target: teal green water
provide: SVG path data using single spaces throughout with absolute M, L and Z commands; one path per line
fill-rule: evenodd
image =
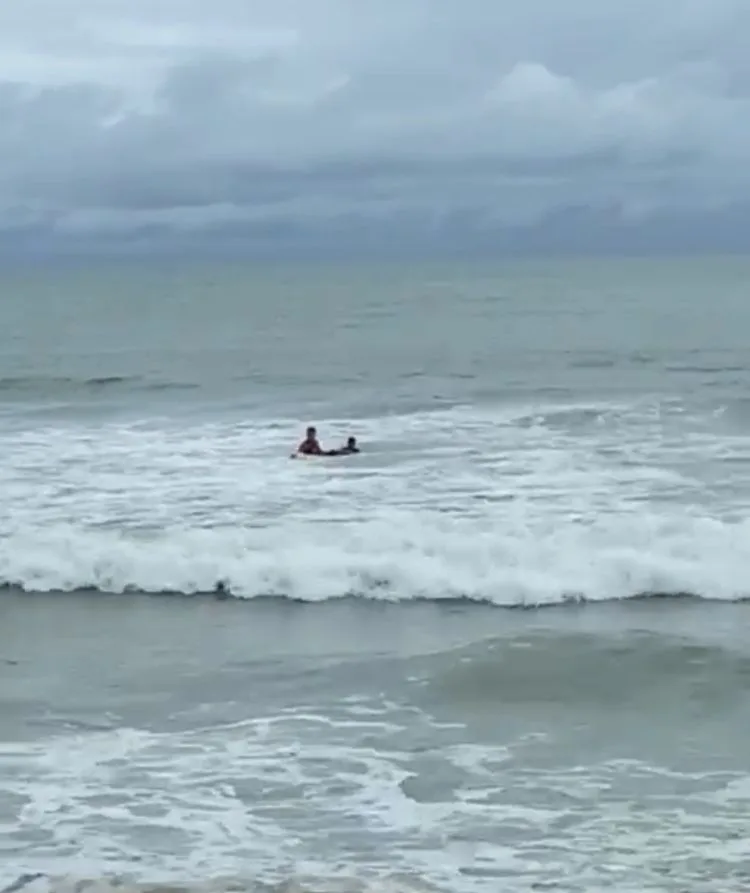
M 358 411 L 388 412 L 403 406 L 432 406 L 436 401 L 505 400 L 538 396 L 622 393 L 690 393 L 708 388 L 740 392 L 745 385 L 744 332 L 750 316 L 745 294 L 750 263 L 736 259 L 686 262 L 653 261 L 512 263 L 494 266 L 270 267 L 201 265 L 49 271 L 4 278 L 0 326 L 0 377 L 4 401 L 98 402 L 110 409 L 176 402 L 243 407 L 274 414 L 275 407 L 337 406 Z

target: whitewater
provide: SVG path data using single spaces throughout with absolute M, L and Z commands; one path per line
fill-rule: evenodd
M 4 584 L 39 591 L 95 588 L 105 592 L 210 593 L 221 582 L 236 597 L 277 596 L 313 601 L 352 595 L 375 599 L 468 598 L 508 607 L 556 604 L 572 598 L 602 600 L 654 593 L 737 599 L 750 595 L 748 511 L 750 471 L 743 472 L 747 440 L 727 427 L 724 407 L 691 412 L 679 401 L 648 398 L 615 404 L 546 404 L 498 408 L 465 406 L 355 420 L 314 418 L 327 441 L 335 444 L 353 429 L 365 447 L 359 456 L 302 463 L 287 461 L 304 421 L 283 419 L 172 423 L 158 421 L 49 424 L 2 433 L 0 577 Z

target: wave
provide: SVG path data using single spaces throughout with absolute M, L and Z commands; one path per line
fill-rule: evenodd
M 0 540 L 0 583 L 27 592 L 200 595 L 224 598 L 282 598 L 305 603 L 345 598 L 364 598 L 377 601 L 475 601 L 508 608 L 535 607 L 650 597 L 695 597 L 724 601 L 741 601 L 750 597 L 750 524 L 721 522 L 716 520 L 642 517 L 603 519 L 587 524 L 570 521 L 543 529 L 485 528 L 466 519 L 421 521 L 397 517 L 362 522 L 287 524 L 255 528 L 173 529 L 151 534 L 65 528 L 16 532 Z
M 47 876 L 40 873 L 29 873 L 22 875 L 1 889 L 0 893 L 444 893 L 440 889 L 420 878 L 390 877 L 376 880 L 341 877 L 330 878 L 295 876 L 273 881 L 256 881 L 237 878 L 215 879 L 187 882 L 139 882 L 128 878 L 116 877 L 87 878 L 59 877 Z
M 31 375 L 21 376 L 0 377 L 0 391 L 8 396 L 16 394 L 20 397 L 32 395 L 37 396 L 59 397 L 66 394 L 108 392 L 120 390 L 175 390 L 194 389 L 200 386 L 195 382 L 185 382 L 152 380 L 139 376 L 103 376 L 81 377 Z
M 582 593 L 561 593 L 557 601 L 535 603 L 530 601 L 506 604 L 499 604 L 490 597 L 447 595 L 405 594 L 401 597 L 380 597 L 379 592 L 374 590 L 336 594 L 324 599 L 307 599 L 303 597 L 278 593 L 267 593 L 259 592 L 249 596 L 236 594 L 220 579 L 211 590 L 180 591 L 176 590 L 148 590 L 129 587 L 118 592 L 93 586 L 85 586 L 70 590 L 29 590 L 13 582 L 0 582 L 0 591 L 11 592 L 21 592 L 31 595 L 96 595 L 106 597 L 130 596 L 186 599 L 199 598 L 211 598 L 222 600 L 282 602 L 297 604 L 365 599 L 388 602 L 429 602 L 446 606 L 483 605 L 509 611 L 550 609 L 625 601 L 630 602 L 659 600 L 664 601 L 723 601 L 694 592 L 678 592 L 644 591 L 621 597 L 591 599 Z M 734 603 L 750 603 L 750 593 L 730 599 Z

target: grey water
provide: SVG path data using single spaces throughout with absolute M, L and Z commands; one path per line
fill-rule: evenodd
M 747 887 L 746 817 L 750 792 L 747 602 L 750 586 L 747 512 L 750 501 L 747 260 L 720 259 L 274 268 L 201 264 L 4 273 L 0 282 L 0 484 L 0 885 L 62 890 L 74 885 L 305 891 L 732 891 Z M 338 462 L 289 462 L 288 455 L 310 421 L 328 443 L 357 433 L 364 453 Z M 227 582 L 226 598 L 211 593 L 218 579 Z

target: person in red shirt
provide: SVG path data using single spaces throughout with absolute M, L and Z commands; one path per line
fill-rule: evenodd
M 310 455 L 326 455 L 322 449 L 318 441 L 316 428 L 313 426 L 307 427 L 305 439 L 299 445 L 297 449 L 297 454 Z
M 292 454 L 292 458 L 299 455 L 330 456 L 340 456 L 352 454 L 361 452 L 360 451 L 355 437 L 349 437 L 345 446 L 339 449 L 323 450 L 320 445 L 317 436 L 317 432 L 315 426 L 311 426 L 306 429 L 306 436 L 297 448 L 296 452 Z

